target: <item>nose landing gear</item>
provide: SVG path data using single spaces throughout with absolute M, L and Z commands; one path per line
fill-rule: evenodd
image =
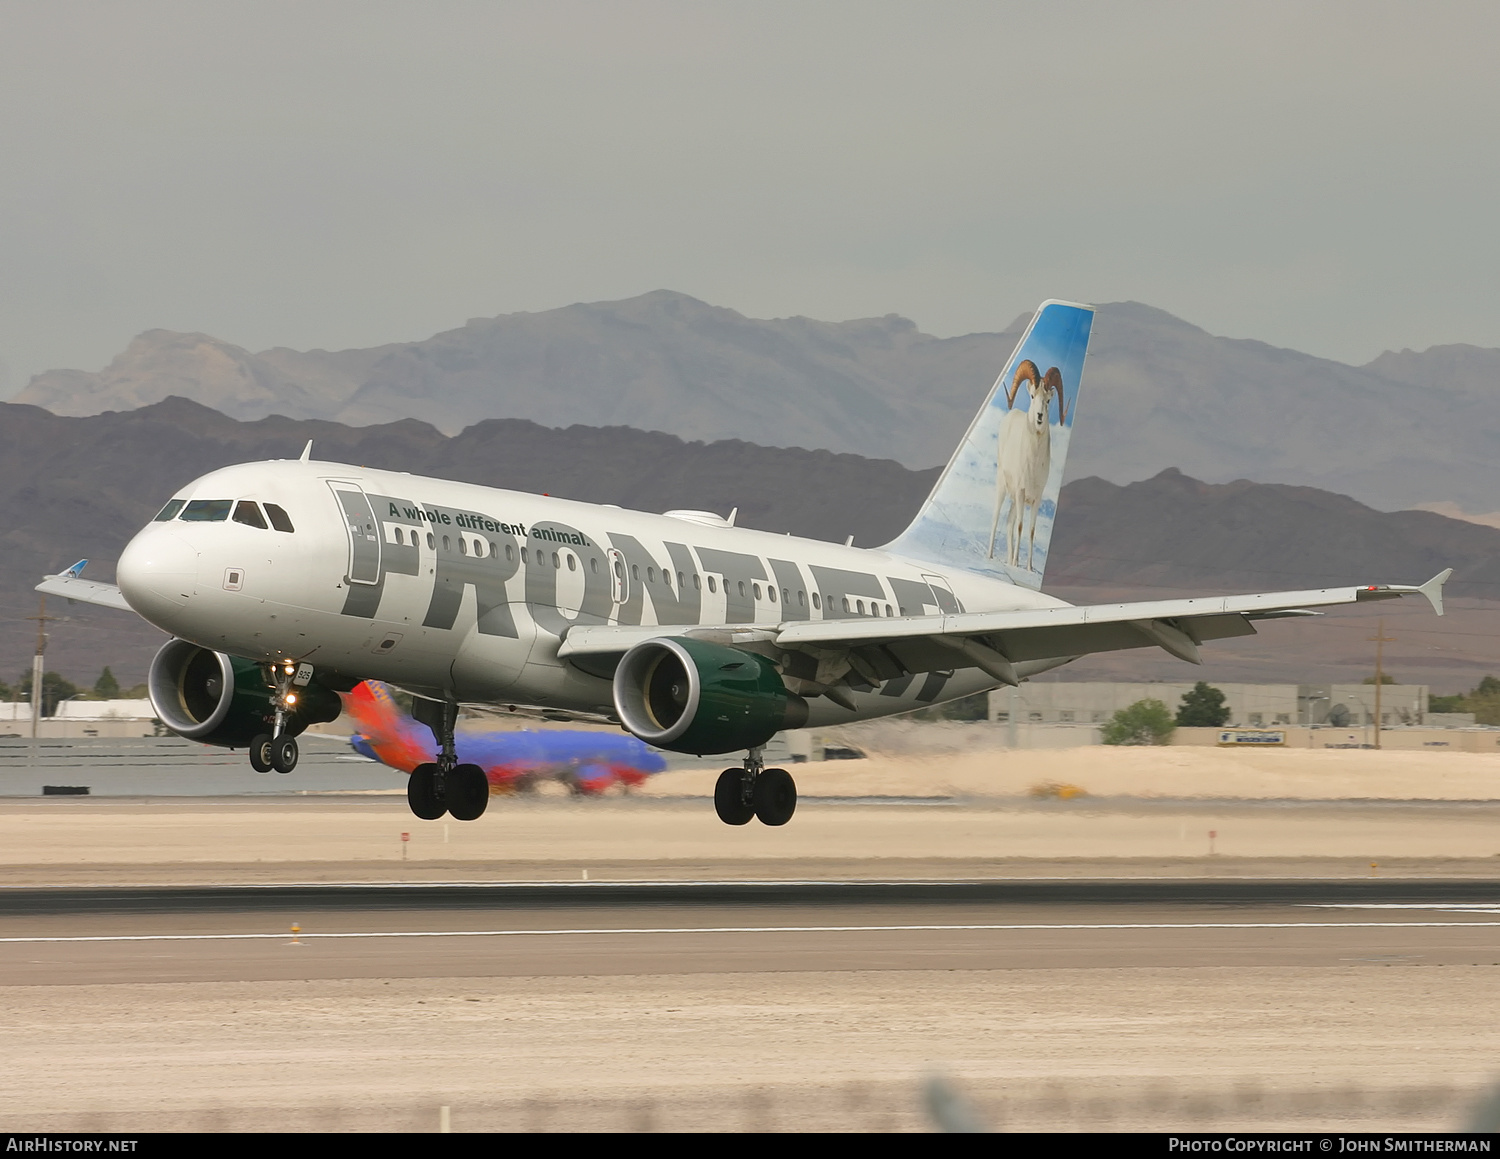
M 749 750 L 743 767 L 725 769 L 716 783 L 714 797 L 716 813 L 725 824 L 744 825 L 754 816 L 767 826 L 784 826 L 795 813 L 797 798 L 796 782 L 784 769 L 763 767 L 761 747 Z
M 249 747 L 249 760 L 255 771 L 264 773 L 273 769 L 280 774 L 289 774 L 296 768 L 299 755 L 299 748 L 295 737 L 286 733 L 287 719 L 296 702 L 296 694 L 293 690 L 293 680 L 297 667 L 291 663 L 278 663 L 274 668 L 277 690 L 271 702 L 273 710 L 271 732 L 254 736 Z

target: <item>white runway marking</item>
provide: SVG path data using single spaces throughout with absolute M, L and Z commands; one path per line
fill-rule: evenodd
M 1058 931 L 1155 930 L 1405 928 L 1500 927 L 1500 921 L 1409 921 L 1325 922 L 1299 922 L 1003 924 L 951 924 L 831 926 L 528 929 L 436 931 L 299 932 L 299 941 L 338 939 L 643 935 L 913 932 Z M 0 944 L 31 943 L 142 942 L 258 940 L 291 941 L 290 932 L 270 933 L 102 935 L 8 937 L 0 938 Z
M 1500 904 L 1494 903 L 1302 903 L 1308 908 L 1328 908 L 1382 910 L 1424 910 L 1446 912 L 1479 913 L 1491 913 L 1500 914 Z

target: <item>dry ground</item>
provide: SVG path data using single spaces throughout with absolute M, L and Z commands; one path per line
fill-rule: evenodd
M 0 1129 L 436 1129 L 439 1105 L 451 1106 L 454 1129 L 924 1128 L 923 1080 L 946 1074 L 995 1125 L 1176 1128 L 1317 1127 L 1444 1128 L 1460 1125 L 1475 1094 L 1500 1076 L 1492 968 L 1374 960 L 1312 967 L 1112 968 L 1107 961 L 1058 970 L 832 972 L 723 975 L 22 986 L 0 984 Z M 1459 754 L 1094 750 L 825 764 L 799 769 L 805 796 L 963 797 L 940 805 L 809 804 L 786 829 L 725 829 L 705 801 L 713 773 L 667 773 L 633 801 L 501 800 L 475 825 L 415 822 L 398 797 L 169 802 L 19 801 L 0 804 L 0 882 L 527 876 L 650 876 L 941 875 L 978 872 L 1367 873 L 1370 859 L 1411 871 L 1491 876 L 1500 856 L 1500 830 L 1486 806 L 1268 804 L 1355 798 L 1473 801 L 1494 797 L 1500 758 Z M 1033 803 L 1025 793 L 1037 782 L 1077 783 L 1095 798 Z M 1219 857 L 1207 857 L 1208 829 L 1216 829 Z
M 439 1105 L 451 1105 L 455 1129 L 675 1128 L 920 1129 L 930 1125 L 920 1102 L 923 1079 L 943 1073 L 1001 1125 L 1190 1128 L 1276 1124 L 1448 1128 L 1462 1123 L 1468 1102 L 1496 1073 L 1491 970 L 1361 967 L 1308 970 L 1276 968 L 1188 970 L 805 974 L 467 980 L 0 988 L 7 1048 L 0 1060 L 0 1129 L 436 1129 Z

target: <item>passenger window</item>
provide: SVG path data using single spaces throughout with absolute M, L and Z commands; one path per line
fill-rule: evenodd
M 402 528 L 398 527 L 394 531 L 394 536 L 395 542 L 399 545 L 404 545 L 404 533 Z
M 636 582 L 640 582 L 640 575 L 638 565 L 632 565 L 631 568 L 632 577 Z
M 775 588 L 776 587 L 768 586 L 767 593 L 770 602 L 775 603 L 777 602 L 777 592 Z
M 746 589 L 743 581 L 738 581 L 737 585 L 739 595 L 743 598 L 746 594 Z
M 662 572 L 662 581 L 665 586 L 669 588 L 671 587 L 671 573 L 664 569 Z
M 442 545 L 445 552 L 451 551 L 451 539 L 446 535 L 442 537 Z
M 701 581 L 699 573 L 694 573 L 693 580 L 695 590 L 701 590 Z
M 460 555 L 466 556 L 468 553 L 466 537 L 462 536 L 458 536 L 458 547 Z
M 219 500 L 199 500 L 189 501 L 179 518 L 184 521 L 193 521 L 214 522 L 228 520 L 233 501 L 227 499 Z
M 821 609 L 821 603 L 819 593 L 815 592 L 812 595 L 812 601 L 814 609 Z
M 889 618 L 893 615 L 892 606 L 887 604 L 885 607 L 885 616 Z
M 435 539 L 433 533 L 429 532 L 426 535 L 426 542 L 429 549 L 435 550 Z
M 597 557 L 591 557 L 590 564 L 590 569 L 592 573 L 597 574 L 598 572 L 598 561 Z
M 800 590 L 797 594 L 798 604 L 799 607 L 803 607 L 806 603 L 804 590 Z
M 684 573 L 678 570 L 677 575 L 677 585 L 680 591 L 685 587 L 685 580 Z
M 173 499 L 167 503 L 154 519 L 153 521 L 169 521 L 173 519 L 185 504 L 185 501 L 180 499 Z
M 717 591 L 715 577 L 710 574 L 707 578 L 708 589 L 711 593 L 715 593 Z
M 762 598 L 761 589 L 759 583 L 753 583 L 752 587 L 754 599 L 758 601 Z
M 513 546 L 507 545 L 505 549 L 505 556 L 507 561 L 511 561 L 513 558 Z
M 551 558 L 552 566 L 556 569 L 560 569 L 560 562 L 558 553 L 552 552 Z
M 850 611 L 849 603 L 847 597 L 841 597 L 841 602 L 843 613 L 849 613 Z
M 865 615 L 865 607 L 862 600 L 856 600 L 857 609 L 857 613 L 861 615 Z
M 652 567 L 648 567 L 647 572 L 648 582 L 654 583 L 656 580 L 656 570 Z
M 235 522 L 261 529 L 267 529 L 267 524 L 256 503 L 249 501 L 239 501 L 236 506 L 232 517 Z
M 271 503 L 264 503 L 264 510 L 270 521 L 272 528 L 280 532 L 289 533 L 294 533 L 294 526 L 287 513 L 281 506 Z
M 567 556 L 567 562 L 569 571 L 577 571 L 577 560 L 575 556 L 570 553 Z

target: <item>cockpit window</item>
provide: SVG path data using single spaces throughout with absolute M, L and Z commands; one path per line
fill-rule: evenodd
M 179 518 L 184 521 L 195 521 L 214 522 L 227 520 L 234 501 L 227 499 L 197 499 L 187 503 Z
M 294 532 L 294 527 L 286 511 L 278 505 L 270 503 L 265 503 L 264 508 L 273 528 L 278 531 L 288 533 Z
M 169 521 L 174 518 L 184 505 L 186 501 L 179 499 L 173 499 L 167 503 L 153 520 L 159 522 Z
M 249 501 L 238 501 L 234 511 L 233 518 L 235 522 L 266 530 L 267 526 L 265 519 L 256 503 Z

